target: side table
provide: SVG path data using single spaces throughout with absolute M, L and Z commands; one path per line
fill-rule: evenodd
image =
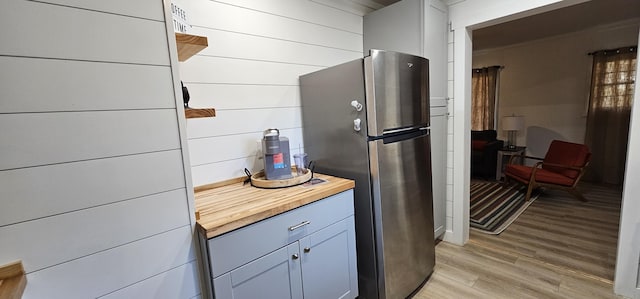
M 522 146 L 516 146 L 513 150 L 506 147 L 498 150 L 497 157 L 496 180 L 501 180 L 503 175 L 503 171 L 506 163 L 511 156 L 524 154 L 526 147 Z M 523 160 L 518 162 L 523 163 Z

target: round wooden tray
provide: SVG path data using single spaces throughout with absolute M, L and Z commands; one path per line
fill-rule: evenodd
M 298 185 L 304 183 L 308 181 L 312 178 L 312 173 L 308 168 L 303 175 L 298 176 L 295 167 L 292 167 L 291 171 L 293 177 L 289 179 L 275 180 L 268 180 L 266 179 L 263 171 L 258 172 L 258 173 L 251 175 L 251 184 L 256 187 L 263 188 L 281 188 L 293 186 Z

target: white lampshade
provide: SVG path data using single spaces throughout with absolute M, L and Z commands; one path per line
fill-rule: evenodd
M 515 116 L 507 116 L 503 117 L 502 125 L 502 129 L 506 131 L 519 131 L 524 129 L 524 117 L 522 116 L 517 116 L 513 115 Z

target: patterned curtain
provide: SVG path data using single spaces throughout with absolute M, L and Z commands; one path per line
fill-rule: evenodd
M 477 69 L 473 69 L 472 78 L 472 96 L 471 119 L 471 126 L 472 130 L 478 130 L 495 129 L 495 116 L 498 75 L 500 67 L 496 66 Z
M 637 56 L 637 47 L 626 47 L 621 49 L 597 51 L 593 53 L 593 64 L 590 100 L 585 140 L 592 153 L 592 160 L 585 176 L 585 180 L 614 185 L 619 185 L 623 184 L 627 149 L 630 116 L 634 91 L 634 83 L 636 78 Z

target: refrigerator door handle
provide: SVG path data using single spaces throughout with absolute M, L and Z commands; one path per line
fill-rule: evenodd
M 425 128 L 413 129 L 402 133 L 392 134 L 387 134 L 380 136 L 369 137 L 368 140 L 369 141 L 383 140 L 383 144 L 388 144 L 416 138 L 426 135 L 430 135 L 430 128 L 426 127 Z
M 419 127 L 417 126 L 408 127 L 392 129 L 387 129 L 383 130 L 383 136 L 386 135 L 392 135 L 404 133 L 408 133 L 412 131 L 419 130 L 428 130 L 429 128 L 425 125 Z

